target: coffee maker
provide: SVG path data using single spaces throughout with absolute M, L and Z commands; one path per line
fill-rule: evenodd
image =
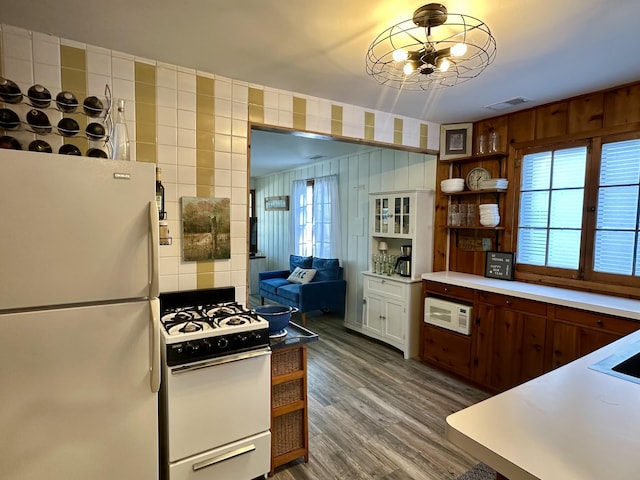
M 400 250 L 402 255 L 398 257 L 395 266 L 395 272 L 404 277 L 411 277 L 411 245 L 403 245 Z

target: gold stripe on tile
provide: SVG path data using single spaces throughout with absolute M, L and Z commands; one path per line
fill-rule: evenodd
M 394 118 L 394 144 L 398 144 L 402 145 L 403 143 L 403 119 L 398 118 Z
M 375 140 L 375 114 L 372 112 L 364 112 L 364 138 L 367 140 Z
M 342 136 L 343 128 L 343 106 L 331 105 L 331 134 L 333 135 Z
M 293 96 L 293 128 L 297 130 L 306 130 L 306 108 L 307 104 L 306 99 Z
M 428 124 L 420 124 L 420 131 L 419 144 L 420 148 L 424 148 L 424 149 L 428 148 Z
M 197 75 L 196 80 L 196 193 L 197 197 L 209 198 L 214 197 L 215 191 L 214 183 L 215 177 L 214 165 L 215 161 L 215 153 L 213 140 L 215 133 L 215 83 L 213 79 Z M 214 287 L 214 274 L 215 266 L 213 261 L 197 261 L 197 289 Z
M 78 99 L 81 104 L 88 95 L 87 88 L 86 50 L 74 47 L 66 45 L 60 45 L 61 73 L 61 84 L 62 90 L 67 90 L 72 92 Z M 87 139 L 80 136 L 75 137 L 67 137 L 63 138 L 63 143 L 76 145 L 85 156 L 90 144 Z M 81 130 L 85 129 L 88 122 L 87 117 L 82 112 L 81 106 L 77 112 L 64 114 L 65 117 L 72 118 L 77 121 Z M 104 92 L 92 92 L 90 95 L 102 96 Z
M 141 62 L 135 62 L 135 104 L 136 116 L 135 120 L 136 136 L 136 153 L 135 160 L 144 162 L 157 163 L 157 110 L 156 87 L 156 66 Z
M 213 273 L 197 273 L 197 289 L 214 288 L 214 277 Z M 202 262 L 198 262 L 198 268 Z M 214 263 L 212 262 L 206 262 L 209 263 Z
M 248 109 L 249 121 L 256 123 L 264 123 L 264 90 L 249 87 L 248 96 Z

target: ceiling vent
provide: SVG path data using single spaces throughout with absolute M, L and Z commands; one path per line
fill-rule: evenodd
M 328 157 L 326 155 L 322 155 L 318 154 L 319 155 L 314 155 L 306 157 L 309 160 L 317 160 Z
M 523 97 L 516 97 L 511 99 L 503 101 L 488 105 L 483 108 L 485 108 L 498 111 L 503 110 L 514 107 L 531 101 L 530 99 Z

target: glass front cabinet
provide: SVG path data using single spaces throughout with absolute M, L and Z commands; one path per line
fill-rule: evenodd
M 400 196 L 380 196 L 374 198 L 373 229 L 373 234 L 400 236 L 410 237 L 412 234 L 412 212 L 413 204 L 411 195 L 402 195 Z

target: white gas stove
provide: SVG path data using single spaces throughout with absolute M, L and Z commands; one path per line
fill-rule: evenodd
M 269 345 L 268 322 L 234 301 L 235 288 L 230 287 L 184 292 L 173 292 L 160 295 L 161 308 L 163 374 L 160 399 L 161 429 L 161 471 L 163 480 L 216 480 L 221 479 L 248 480 L 263 478 L 270 468 L 270 409 L 271 351 Z
M 268 322 L 263 318 L 247 310 L 236 302 L 224 302 L 217 304 L 209 304 L 194 306 L 176 307 L 163 310 L 161 319 L 164 329 L 164 340 L 166 361 L 169 366 L 181 365 L 232 354 L 269 347 Z

